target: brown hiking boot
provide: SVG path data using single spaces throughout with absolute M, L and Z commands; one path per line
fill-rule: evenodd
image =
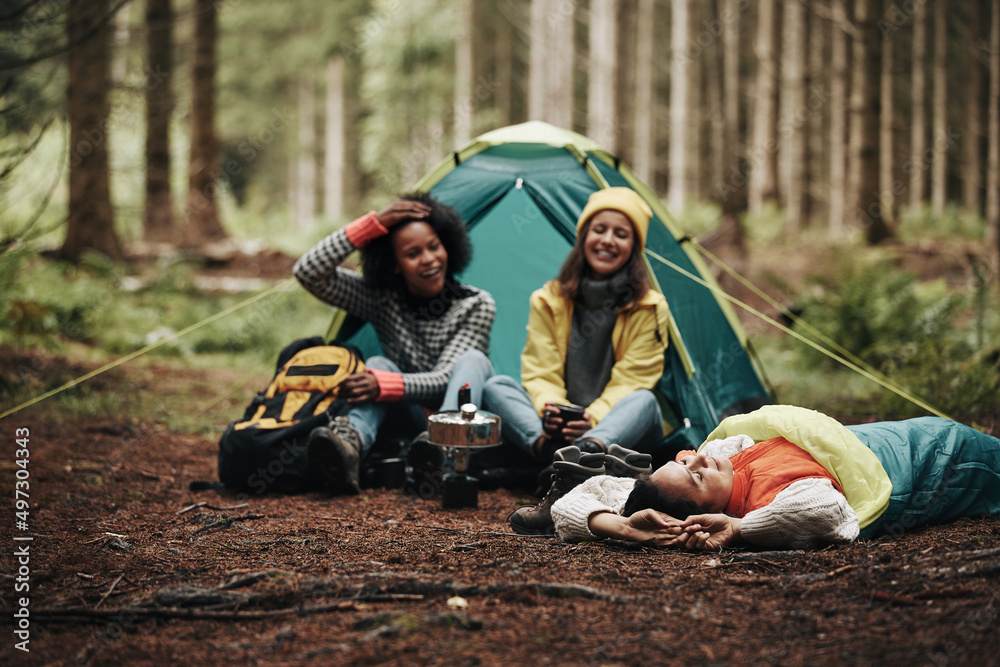
M 577 446 L 567 446 L 555 452 L 553 463 L 554 473 L 551 486 L 541 502 L 534 506 L 524 506 L 514 511 L 507 519 L 508 524 L 515 533 L 526 535 L 554 535 L 555 530 L 551 515 L 551 506 L 581 482 L 598 475 L 605 474 L 604 461 L 604 454 L 583 454 Z
M 346 416 L 337 416 L 332 422 L 330 427 L 316 427 L 311 431 L 307 441 L 307 454 L 310 468 L 316 472 L 323 480 L 325 489 L 332 494 L 357 495 L 360 491 L 359 477 L 360 457 L 360 436 Z

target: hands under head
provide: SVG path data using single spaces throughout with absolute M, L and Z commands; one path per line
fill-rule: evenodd
M 706 514 L 677 519 L 652 509 L 643 509 L 626 518 L 610 512 L 594 513 L 588 521 L 593 535 L 638 542 L 659 547 L 680 547 L 696 550 L 715 550 L 738 543 L 740 539 L 740 519 L 722 514 Z

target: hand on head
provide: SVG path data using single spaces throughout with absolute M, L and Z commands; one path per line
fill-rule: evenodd
M 423 202 L 412 200 L 401 199 L 394 202 L 378 213 L 376 217 L 383 226 L 389 229 L 402 222 L 425 219 L 431 213 L 431 206 Z

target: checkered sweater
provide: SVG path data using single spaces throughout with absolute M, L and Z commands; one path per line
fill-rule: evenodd
M 304 288 L 321 300 L 373 324 L 386 357 L 402 369 L 402 374 L 371 369 L 379 384 L 379 401 L 405 400 L 423 403 L 436 409 L 442 400 L 455 362 L 466 351 L 476 349 L 488 354 L 490 333 L 496 311 L 494 300 L 488 292 L 462 285 L 447 309 L 437 317 L 432 303 L 427 309 L 430 315 L 419 316 L 406 303 L 405 296 L 395 289 L 375 289 L 365 284 L 360 274 L 339 266 L 355 249 L 388 232 L 373 211 L 328 236 L 298 260 L 293 272 Z M 456 289 L 450 282 L 445 289 Z

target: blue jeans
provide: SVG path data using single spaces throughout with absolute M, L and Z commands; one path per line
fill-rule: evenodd
M 427 428 L 427 416 L 422 406 L 416 402 L 401 401 L 397 402 L 367 402 L 359 404 L 349 410 L 347 418 L 360 435 L 362 459 L 371 451 L 383 423 L 389 418 L 386 428 L 393 434 L 408 439 L 412 438 Z M 483 388 L 487 379 L 493 375 L 493 367 L 487 356 L 478 350 L 468 350 L 458 358 L 453 369 L 440 410 L 458 410 L 458 391 L 465 383 L 469 383 L 471 402 L 479 406 L 482 402 Z M 401 372 L 397 365 L 385 357 L 375 356 L 365 362 L 367 368 L 396 372 Z
M 657 400 L 651 391 L 642 389 L 633 392 L 618 402 L 597 425 L 585 433 L 583 437 L 595 439 L 607 446 L 616 443 L 623 447 L 650 453 L 663 439 L 662 415 Z M 534 445 L 543 433 L 542 419 L 536 411 L 529 396 L 520 383 L 508 376 L 493 376 L 487 380 L 483 394 L 485 407 L 499 415 L 502 419 L 501 430 L 505 441 L 534 458 Z

